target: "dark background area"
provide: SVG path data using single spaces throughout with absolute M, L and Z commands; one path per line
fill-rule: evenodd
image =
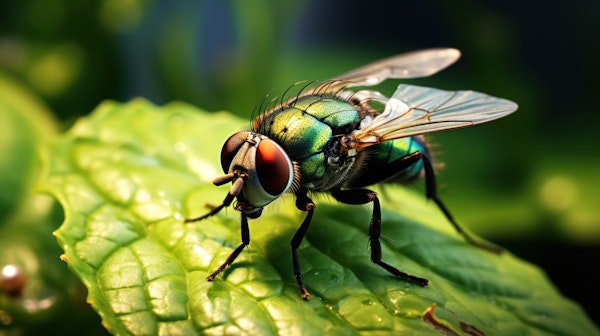
M 480 235 L 503 246 L 520 257 L 542 267 L 563 294 L 581 304 L 596 324 L 600 323 L 596 269 L 600 250 L 600 183 L 598 87 L 600 50 L 600 2 L 594 0 L 537 2 L 485 0 L 331 1 L 132 1 L 25 0 L 0 2 L 0 68 L 36 92 L 48 105 L 65 129 L 106 99 L 127 100 L 140 96 L 159 104 L 179 99 L 210 111 L 228 110 L 247 119 L 269 91 L 280 92 L 298 80 L 326 79 L 376 59 L 411 50 L 434 47 L 456 47 L 464 53 L 459 63 L 433 77 L 407 82 L 447 89 L 472 89 L 513 100 L 521 106 L 517 113 L 497 122 L 463 130 L 433 135 L 430 140 L 439 145 L 439 157 L 447 167 L 440 172 L 441 196 L 464 225 Z M 390 95 L 397 81 L 380 87 Z

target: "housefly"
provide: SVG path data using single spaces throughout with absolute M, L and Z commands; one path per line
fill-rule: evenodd
M 293 269 L 301 297 L 307 301 L 310 296 L 303 282 L 297 251 L 311 223 L 315 206 L 308 193 L 325 191 L 343 204 L 372 204 L 369 238 L 372 261 L 397 277 L 424 286 L 429 280 L 405 273 L 383 261 L 380 242 L 381 220 L 380 202 L 377 193 L 366 187 L 379 183 L 408 183 L 424 175 L 426 196 L 435 203 L 454 227 L 470 244 L 498 253 L 500 248 L 479 242 L 462 230 L 437 194 L 434 170 L 430 153 L 422 135 L 435 132 L 471 126 L 506 116 L 517 109 L 516 103 L 473 91 L 447 91 L 425 87 L 401 84 L 390 98 L 379 92 L 368 88 L 388 79 L 404 79 L 430 76 L 455 62 L 460 56 L 460 51 L 451 49 L 431 49 L 407 53 L 377 61 L 328 80 L 303 87 L 298 94 L 280 102 L 254 119 L 249 130 L 234 133 L 224 143 L 221 153 L 221 165 L 225 174 L 212 181 L 216 186 L 233 183 L 222 203 L 203 216 L 185 220 L 190 222 L 204 219 L 215 214 L 235 201 L 234 208 L 241 213 L 241 243 L 207 279 L 211 281 L 232 263 L 250 241 L 248 219 L 258 218 L 267 205 L 285 193 L 294 193 L 296 208 L 307 213 L 291 241 Z

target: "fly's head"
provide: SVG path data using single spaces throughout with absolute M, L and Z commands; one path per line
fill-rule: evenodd
M 251 218 L 259 217 L 264 207 L 290 189 L 294 180 L 294 171 L 292 162 L 281 146 L 271 139 L 263 135 L 252 132 L 242 131 L 234 134 L 227 139 L 221 151 L 221 161 L 222 169 L 227 174 L 214 180 L 214 184 L 219 185 L 230 181 L 233 183 L 229 193 L 237 198 L 235 208 Z

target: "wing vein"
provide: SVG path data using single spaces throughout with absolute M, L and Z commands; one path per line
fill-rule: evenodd
M 371 145 L 389 140 L 470 126 L 494 120 L 514 112 L 518 106 L 513 102 L 503 99 L 497 98 L 475 91 L 448 91 L 411 85 L 401 84 L 387 103 L 383 113 L 363 124 L 351 134 L 352 140 L 358 147 Z

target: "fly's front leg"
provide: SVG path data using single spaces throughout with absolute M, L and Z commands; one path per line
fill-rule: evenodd
M 301 296 L 305 300 L 309 300 L 310 296 L 303 283 L 302 276 L 297 251 L 306 233 L 311 222 L 315 206 L 314 202 L 307 196 L 307 189 L 303 188 L 297 193 L 296 206 L 300 211 L 307 211 L 307 215 L 291 240 L 292 256 L 293 267 L 294 273 Z
M 214 215 L 220 211 L 222 209 L 229 206 L 235 198 L 235 196 L 230 193 L 228 193 L 223 201 L 220 205 L 213 207 L 212 207 L 211 211 L 204 215 L 199 217 L 191 218 L 186 218 L 183 222 L 188 223 L 202 220 L 209 217 Z
M 390 265 L 382 261 L 382 254 L 380 240 L 379 240 L 381 232 L 381 214 L 380 203 L 376 193 L 367 189 L 358 189 L 354 190 L 337 190 L 332 192 L 333 197 L 341 202 L 348 204 L 365 204 L 371 202 L 373 203 L 373 210 L 369 230 L 371 257 L 372 262 L 380 266 L 395 276 L 422 286 L 426 286 L 428 284 L 428 280 L 405 273 Z
M 241 236 L 242 242 L 227 258 L 224 263 L 221 264 L 214 272 L 207 276 L 207 280 L 210 281 L 214 280 L 225 268 L 231 265 L 245 247 L 249 245 L 250 239 L 248 223 L 248 220 L 246 215 L 242 213 L 241 216 Z
M 203 220 L 204 219 L 214 215 L 224 208 L 229 206 L 233 201 L 237 195 L 241 192 L 244 181 L 247 176 L 245 172 L 236 171 L 217 178 L 213 180 L 213 184 L 219 186 L 229 182 L 234 181 L 232 186 L 230 190 L 226 196 L 221 204 L 217 206 L 210 206 L 212 210 L 208 213 L 202 216 L 194 218 L 189 218 L 185 219 L 186 223 Z

